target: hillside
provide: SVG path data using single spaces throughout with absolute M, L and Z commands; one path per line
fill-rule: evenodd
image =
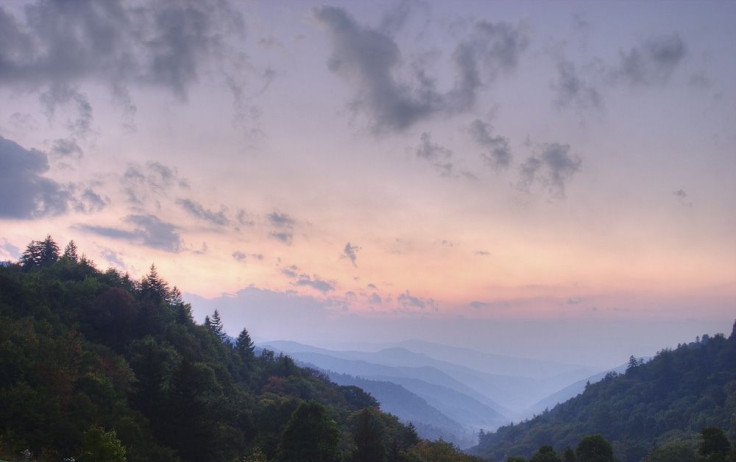
M 83 461 L 275 461 L 316 460 L 351 462 L 372 453 L 375 461 L 433 461 L 440 452 L 453 461 L 478 460 L 460 453 L 447 443 L 420 441 L 414 428 L 401 424 L 396 417 L 379 411 L 376 399 L 356 386 L 339 386 L 317 371 L 298 367 L 290 357 L 267 350 L 257 353 L 245 327 L 234 343 L 225 335 L 216 310 L 201 326 L 193 321 L 190 306 L 182 301 L 179 291 L 159 276 L 154 266 L 140 282 L 114 270 L 100 271 L 70 243 L 63 254 L 50 236 L 30 243 L 20 262 L 0 266 L 0 459 L 50 461 L 72 460 Z
M 480 444 L 470 452 L 499 461 L 512 456 L 528 457 L 543 445 L 552 445 L 558 452 L 568 446 L 574 447 L 586 434 L 601 434 L 612 443 L 616 455 L 621 462 L 639 462 L 655 448 L 678 443 L 693 455 L 701 430 L 706 427 L 720 427 L 732 440 L 736 435 L 736 323 L 729 339 L 721 334 L 711 337 L 706 335 L 694 342 L 679 345 L 677 349 L 660 351 L 651 361 L 644 363 L 632 357 L 624 374 L 610 373 L 600 382 L 587 386 L 582 394 L 528 421 L 499 428 L 495 433 L 481 434 Z

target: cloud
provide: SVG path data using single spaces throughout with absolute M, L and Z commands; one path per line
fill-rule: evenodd
M 86 225 L 78 225 L 77 228 L 87 232 L 110 238 L 128 241 L 140 245 L 174 253 L 179 251 L 181 247 L 181 241 L 174 225 L 169 223 L 163 222 L 157 217 L 153 215 L 129 215 L 123 220 L 127 223 L 131 224 L 134 228 L 132 231 L 109 227 Z
M 295 220 L 286 214 L 275 211 L 267 215 L 267 218 L 272 225 L 276 227 L 280 227 L 285 228 L 291 227 L 295 224 Z
M 369 298 L 369 303 L 374 304 L 382 304 L 383 302 L 382 298 L 376 293 L 374 292 Z
M 246 254 L 241 251 L 236 251 L 232 253 L 232 257 L 236 260 L 240 262 L 242 262 L 246 260 L 247 258 Z
M 109 263 L 114 265 L 120 269 L 125 269 L 126 266 L 120 255 L 111 249 L 106 248 L 101 251 L 101 254 L 105 260 Z
M 397 298 L 398 303 L 405 309 L 416 309 L 423 310 L 426 308 L 430 308 L 435 311 L 437 311 L 438 307 L 436 303 L 433 299 L 423 299 L 418 297 L 412 296 L 408 290 L 401 294 Z
M 149 198 L 158 198 L 165 195 L 172 187 L 177 186 L 187 188 L 187 183 L 185 179 L 179 179 L 177 170 L 157 162 L 149 162 L 144 166 L 130 165 L 122 177 L 123 188 L 127 196 L 129 202 L 136 205 L 144 205 Z
M 53 120 L 58 107 L 70 105 L 76 109 L 77 114 L 75 119 L 66 122 L 66 128 L 72 132 L 75 136 L 84 137 L 90 133 L 93 118 L 92 113 L 92 107 L 87 97 L 76 89 L 70 86 L 58 83 L 54 83 L 45 91 L 40 94 L 39 99 L 46 109 L 46 113 L 49 120 Z
M 230 222 L 228 218 L 226 217 L 224 208 L 218 212 L 214 212 L 208 209 L 206 209 L 200 204 L 188 199 L 179 199 L 175 202 L 182 207 L 186 211 L 193 216 L 200 219 L 211 223 L 218 226 L 227 226 Z
M 518 185 L 519 189 L 529 192 L 535 183 L 539 182 L 546 188 L 549 193 L 556 197 L 564 197 L 566 184 L 580 168 L 582 162 L 580 158 L 569 154 L 570 146 L 566 144 L 550 143 L 542 145 L 542 152 L 537 156 L 530 157 L 520 166 L 520 179 Z
M 62 158 L 80 159 L 83 155 L 83 151 L 74 139 L 57 139 L 52 143 L 51 154 L 52 154 Z
M 109 198 L 101 196 L 90 188 L 85 188 L 80 197 L 74 199 L 75 204 L 74 207 L 75 211 L 83 213 L 93 213 L 101 211 L 105 208 L 110 201 Z
M 678 34 L 671 34 L 652 38 L 633 48 L 627 53 L 621 53 L 619 66 L 614 71 L 614 77 L 633 85 L 646 85 L 661 84 L 666 82 L 687 53 L 687 49 L 684 42 Z
M 282 270 L 282 274 L 283 274 L 290 278 L 294 279 L 298 277 L 299 275 L 299 269 L 296 265 L 292 265 Z
M 35 149 L 27 150 L 16 143 L 0 136 L 0 203 L 0 217 L 23 219 L 32 219 L 62 214 L 67 211 L 71 195 L 61 184 L 43 176 L 49 169 L 48 159 L 46 154 Z
M 328 63 L 329 69 L 353 86 L 355 93 L 351 108 L 368 116 L 372 129 L 377 133 L 388 131 L 398 132 L 403 131 L 420 121 L 439 114 L 450 114 L 467 111 L 476 103 L 478 89 L 485 83 L 495 80 L 499 75 L 515 68 L 522 52 L 526 49 L 528 42 L 525 32 L 520 28 L 504 23 L 479 22 L 475 24 L 469 38 L 458 45 L 452 57 L 456 75 L 454 87 L 443 94 L 435 89 L 434 80 L 421 63 L 415 62 L 408 65 L 402 57 L 398 45 L 387 33 L 359 25 L 341 8 L 327 6 L 314 9 L 314 16 L 324 25 L 332 37 L 333 51 Z M 399 71 L 408 67 L 412 73 L 399 78 Z
M 512 157 L 509 145 L 508 139 L 504 137 L 491 135 L 491 128 L 489 124 L 477 119 L 471 123 L 470 133 L 474 141 L 480 146 L 488 151 L 482 153 L 482 157 L 487 163 L 496 168 L 506 168 L 510 165 Z
M 311 277 L 306 275 L 302 275 L 295 283 L 295 285 L 300 286 L 307 286 L 324 293 L 334 290 L 334 286 L 330 283 L 316 277 Z
M 579 74 L 573 62 L 562 58 L 557 65 L 558 80 L 551 85 L 557 94 L 555 101 L 557 107 L 562 108 L 573 107 L 580 110 L 591 109 L 601 109 L 603 105 L 603 100 L 599 91 L 584 80 Z
M 673 194 L 680 199 L 684 199 L 687 197 L 687 193 L 682 189 L 675 190 Z
M 445 147 L 431 141 L 431 135 L 424 131 L 420 136 L 420 140 L 421 144 L 416 148 L 416 155 L 420 158 L 430 162 L 439 172 L 441 176 L 452 176 L 453 164 L 447 161 L 453 154 L 451 150 Z
M 360 249 L 360 247 L 352 245 L 348 242 L 345 246 L 343 252 L 343 256 L 349 259 L 353 265 L 357 267 L 357 253 Z
M 255 222 L 252 218 L 246 211 L 241 209 L 242 210 L 239 210 L 237 214 L 236 219 L 238 223 L 239 224 L 243 226 L 254 226 Z
M 482 250 L 479 250 L 475 252 L 474 255 L 479 256 L 490 256 L 490 252 Z
M 289 245 L 292 243 L 293 239 L 293 234 L 290 232 L 271 232 L 270 237 L 274 239 L 282 242 Z

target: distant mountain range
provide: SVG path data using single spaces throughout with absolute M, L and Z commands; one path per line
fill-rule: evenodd
M 491 431 L 512 421 L 531 416 L 540 404 L 559 399 L 576 390 L 574 384 L 591 380 L 598 371 L 584 366 L 489 354 L 468 349 L 413 340 L 376 348 L 375 351 L 332 350 L 286 341 L 267 342 L 258 346 L 289 355 L 297 362 L 326 372 L 335 383 L 346 385 L 356 385 L 370 392 L 381 404 L 383 410 L 415 425 L 421 436 L 429 438 L 442 438 L 464 448 L 475 444 L 479 430 Z
M 675 349 L 663 349 L 652 360 L 644 361 L 632 357 L 621 373 L 611 372 L 595 383 L 579 382 L 539 403 L 536 408 L 548 407 L 549 411 L 540 412 L 535 418 L 513 425 L 504 426 L 491 433 L 481 435 L 480 444 L 471 450 L 473 454 L 494 460 L 506 460 L 511 456 L 529 457 L 543 445 L 552 445 L 558 452 L 569 446 L 574 447 L 585 435 L 599 434 L 611 442 L 617 459 L 623 462 L 638 462 L 658 451 L 660 455 L 650 460 L 696 460 L 696 452 L 702 440 L 701 431 L 707 427 L 718 427 L 731 439 L 736 437 L 736 323 L 728 339 L 722 334 L 712 336 L 705 335 L 693 342 L 682 344 Z M 554 407 L 551 403 L 578 391 L 582 384 L 582 390 L 574 397 Z M 674 459 L 675 452 L 681 455 Z

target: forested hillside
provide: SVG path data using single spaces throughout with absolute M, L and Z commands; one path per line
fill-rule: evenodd
M 217 311 L 201 325 L 193 321 L 190 306 L 183 302 L 179 291 L 158 275 L 154 265 L 140 282 L 112 269 L 100 271 L 70 243 L 62 253 L 51 237 L 31 242 L 19 262 L 0 264 L 0 458 L 11 460 L 66 461 L 380 461 L 480 460 L 457 452 L 449 443 L 420 441 L 413 428 L 378 410 L 376 399 L 355 386 L 338 386 L 316 371 L 297 367 L 289 357 L 266 350 L 257 356 L 248 332 L 244 327 L 234 344 L 227 340 Z
M 677 349 L 660 351 L 651 361 L 645 363 L 632 357 L 624 374 L 611 373 L 600 382 L 587 386 L 582 394 L 528 421 L 499 428 L 495 433 L 481 434 L 480 444 L 471 452 L 500 461 L 512 456 L 529 457 L 543 445 L 549 445 L 557 451 L 572 447 L 586 435 L 599 434 L 612 443 L 615 454 L 621 462 L 637 462 L 643 459 L 654 461 L 695 461 L 698 447 L 703 442 L 703 428 L 721 429 L 730 440 L 736 438 L 736 323 L 728 339 L 722 333 L 712 337 L 705 335 L 694 342 L 679 345 Z

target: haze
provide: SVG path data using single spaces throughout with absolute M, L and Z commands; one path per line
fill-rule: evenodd
M 736 298 L 736 128 L 736 4 L 729 2 L 443 2 L 439 1 L 355 2 L 146 2 L 6 2 L 0 12 L 0 260 L 16 260 L 30 241 L 51 234 L 59 244 L 73 239 L 99 267 L 114 267 L 139 279 L 154 262 L 160 274 L 184 293 L 198 320 L 218 309 L 231 336 L 246 327 L 258 341 L 287 339 L 316 345 L 348 348 L 417 339 L 499 353 L 610 367 L 706 333 L 727 331 L 733 321 Z

